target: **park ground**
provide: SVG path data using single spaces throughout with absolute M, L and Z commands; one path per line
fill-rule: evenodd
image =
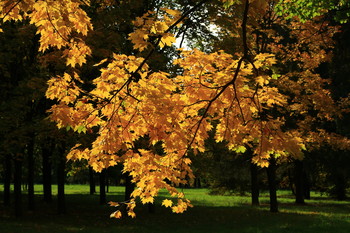
M 66 185 L 66 198 L 67 214 L 61 215 L 56 213 L 57 206 L 55 200 L 50 204 L 45 204 L 41 201 L 42 197 L 41 185 L 36 188 L 36 210 L 32 212 L 25 211 L 22 218 L 14 218 L 10 208 L 4 208 L 2 204 L 0 210 L 0 233 L 33 233 L 46 232 L 51 233 L 76 232 L 103 233 L 107 232 L 130 233 L 155 233 L 159 232 L 166 233 L 226 233 L 287 233 L 350 233 L 350 200 L 344 201 L 337 201 L 317 193 L 312 193 L 312 198 L 306 201 L 306 205 L 294 205 L 294 196 L 288 191 L 279 191 L 279 213 L 269 213 L 268 193 L 262 193 L 260 199 L 261 205 L 257 207 L 250 206 L 250 197 L 234 195 L 230 196 L 210 196 L 207 189 L 184 189 L 186 195 L 192 202 L 194 207 L 182 214 L 173 214 L 169 208 L 160 207 L 161 198 L 165 198 L 166 194 L 161 192 L 156 204 L 155 213 L 149 213 L 147 206 L 138 205 L 135 210 L 137 215 L 135 219 L 128 218 L 118 219 L 112 219 L 108 217 L 115 209 L 107 205 L 99 205 L 99 194 L 89 195 L 89 187 L 85 185 Z M 108 201 L 119 201 L 123 199 L 123 187 L 110 187 L 107 197 Z M 57 190 L 53 186 L 53 191 Z

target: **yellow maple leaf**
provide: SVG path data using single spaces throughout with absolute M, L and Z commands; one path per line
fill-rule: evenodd
M 122 217 L 122 215 L 121 211 L 118 210 L 114 212 L 110 215 L 110 218 L 118 218 L 118 219 Z
M 175 44 L 176 40 L 173 34 L 169 33 L 167 33 L 162 36 L 160 45 L 159 45 L 161 48 L 165 46 L 171 46 L 174 42 Z
M 162 205 L 166 207 L 171 207 L 173 204 L 174 203 L 170 200 L 168 199 L 164 199 L 166 200 L 163 200 Z
M 177 16 L 181 14 L 181 12 L 180 11 L 167 8 L 162 8 L 162 10 L 163 10 L 170 15 L 175 16 Z
M 128 212 L 128 216 L 132 217 L 133 218 L 137 217 L 136 216 L 135 212 L 130 210 Z
M 111 201 L 107 203 L 111 206 L 116 207 L 120 206 L 121 205 L 117 202 L 115 202 Z

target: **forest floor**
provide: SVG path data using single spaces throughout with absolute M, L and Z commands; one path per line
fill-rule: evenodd
M 154 214 L 149 213 L 147 206 L 138 205 L 135 210 L 137 218 L 110 219 L 109 215 L 116 210 L 108 205 L 99 205 L 99 194 L 89 195 L 89 187 L 85 185 L 67 185 L 65 189 L 67 214 L 57 214 L 55 195 L 52 204 L 43 204 L 42 199 L 42 193 L 41 186 L 36 186 L 36 211 L 24 211 L 22 218 L 14 218 L 12 208 L 5 208 L 0 201 L 0 233 L 31 233 L 46 232 L 51 233 L 76 232 L 103 233 L 107 232 L 132 233 L 155 233 L 159 232 L 166 233 L 222 233 L 226 232 L 235 233 L 317 233 L 350 233 L 350 201 L 336 201 L 319 194 L 312 193 L 312 198 L 306 201 L 306 205 L 295 205 L 293 195 L 288 191 L 279 191 L 279 213 L 269 213 L 268 193 L 262 193 L 260 199 L 261 205 L 257 207 L 250 206 L 250 196 L 210 196 L 207 189 L 184 189 L 186 196 L 195 206 L 182 214 L 173 214 L 169 208 L 161 207 L 159 203 L 166 194 L 160 192 L 160 199 L 156 205 Z M 107 196 L 107 201 L 121 201 L 123 197 L 123 187 L 110 187 Z M 27 196 L 23 196 L 24 210 Z M 53 195 L 56 189 L 53 186 Z

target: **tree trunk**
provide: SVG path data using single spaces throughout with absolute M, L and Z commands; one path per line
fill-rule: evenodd
M 194 180 L 194 187 L 197 188 L 201 188 L 201 181 L 199 177 L 196 177 Z
M 304 195 L 305 199 L 311 200 L 309 199 L 311 198 L 310 191 L 311 193 L 310 186 L 310 182 L 306 172 L 304 170 L 304 175 L 303 173 L 304 179 Z
M 134 190 L 135 185 L 132 182 L 132 178 L 129 174 L 128 172 L 124 174 L 125 180 L 125 192 L 124 201 L 127 202 L 131 200 L 131 195 Z M 125 217 L 127 214 L 127 207 L 126 205 L 122 205 L 120 209 L 120 210 Z M 148 209 L 151 214 L 153 210 L 154 212 L 154 205 L 153 207 L 149 205 L 148 207 Z
M 59 159 L 57 166 L 57 186 L 58 190 L 57 202 L 58 206 L 57 210 L 59 214 L 64 214 L 66 213 L 65 196 L 64 190 L 65 188 L 65 179 L 66 175 L 65 171 L 66 161 L 65 150 L 64 145 L 61 149 L 60 147 L 59 156 L 60 156 Z
M 156 213 L 155 212 L 155 204 L 153 203 L 148 203 L 148 212 L 152 214 Z
M 105 178 L 106 192 L 107 194 L 109 191 L 109 177 L 108 170 L 106 167 L 105 172 Z
M 129 201 L 131 199 L 131 195 L 134 190 L 134 184 L 132 182 L 132 177 L 128 174 L 130 173 L 125 173 L 125 196 L 124 200 L 127 201 Z
M 52 202 L 52 186 L 51 188 L 52 182 L 52 164 L 51 159 L 53 151 L 53 143 L 47 143 L 50 145 L 42 145 L 42 168 L 43 182 L 44 202 L 48 203 Z
M 304 179 L 303 181 L 304 175 L 303 162 L 299 160 L 296 160 L 294 163 L 294 172 L 295 190 L 295 194 L 296 200 L 295 198 L 295 203 L 300 204 L 305 204 L 304 197 Z
M 12 171 L 11 160 L 11 156 L 8 154 L 6 154 L 5 157 L 5 161 L 4 178 L 4 198 L 3 196 L 4 204 L 5 206 L 9 206 L 11 201 L 10 195 L 11 179 Z
M 269 167 L 265 170 L 267 170 L 268 182 L 270 197 L 270 212 L 278 212 L 277 192 L 276 181 L 276 161 L 274 157 L 271 157 L 269 161 L 270 162 Z
M 337 178 L 335 182 L 335 193 L 337 200 L 345 200 L 346 198 L 346 182 L 344 176 L 340 175 L 342 174 L 337 174 Z
M 106 186 L 105 182 L 106 176 L 106 169 L 103 169 L 99 175 L 100 194 L 100 204 L 102 205 L 106 204 L 107 200 L 106 202 Z
M 14 165 L 14 187 L 15 205 L 15 215 L 16 217 L 20 217 L 23 215 L 22 202 L 21 181 L 22 183 L 22 158 L 15 158 Z
M 27 147 L 27 151 L 28 169 L 28 173 L 27 177 L 29 179 L 27 180 L 28 184 L 28 209 L 30 210 L 34 210 L 35 206 L 34 195 L 34 137 L 35 136 L 31 135 L 32 136 Z
M 89 179 L 90 191 L 90 195 L 93 195 L 96 191 L 96 189 L 94 177 L 94 172 L 92 167 L 90 165 L 89 168 Z
M 259 193 L 258 176 L 258 168 L 256 164 L 251 163 L 250 165 L 251 181 L 251 195 L 252 205 L 254 205 L 258 206 L 259 204 Z

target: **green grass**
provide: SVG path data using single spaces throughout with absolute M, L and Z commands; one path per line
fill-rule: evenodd
M 11 209 L 0 208 L 0 233 L 23 232 L 27 233 L 38 232 L 59 233 L 64 232 L 79 232 L 100 233 L 109 232 L 132 233 L 181 232 L 192 233 L 196 232 L 205 233 L 237 232 L 242 233 L 284 233 L 288 232 L 293 233 L 313 232 L 322 233 L 346 233 L 350 232 L 350 201 L 340 202 L 315 194 L 311 200 L 307 200 L 307 205 L 295 205 L 293 197 L 286 191 L 279 192 L 280 213 L 269 213 L 268 194 L 263 192 L 260 199 L 262 205 L 258 207 L 250 206 L 250 196 L 209 196 L 206 189 L 185 189 L 186 196 L 191 200 L 195 207 L 182 214 L 172 214 L 170 209 L 157 206 L 155 214 L 149 214 L 146 206 L 139 205 L 136 209 L 137 219 L 126 218 L 119 220 L 109 218 L 109 214 L 115 210 L 111 207 L 98 205 L 99 195 L 88 195 L 89 189 L 87 185 L 66 185 L 66 191 L 67 215 L 56 215 L 56 200 L 51 204 L 44 204 L 40 201 L 42 197 L 41 185 L 35 188 L 37 196 L 36 205 L 37 210 L 33 212 L 25 211 L 24 216 L 18 219 L 12 217 Z M 110 187 L 107 199 L 117 201 L 123 199 L 123 187 Z M 161 192 L 161 199 L 166 194 Z M 54 194 L 57 187 L 53 187 Z

